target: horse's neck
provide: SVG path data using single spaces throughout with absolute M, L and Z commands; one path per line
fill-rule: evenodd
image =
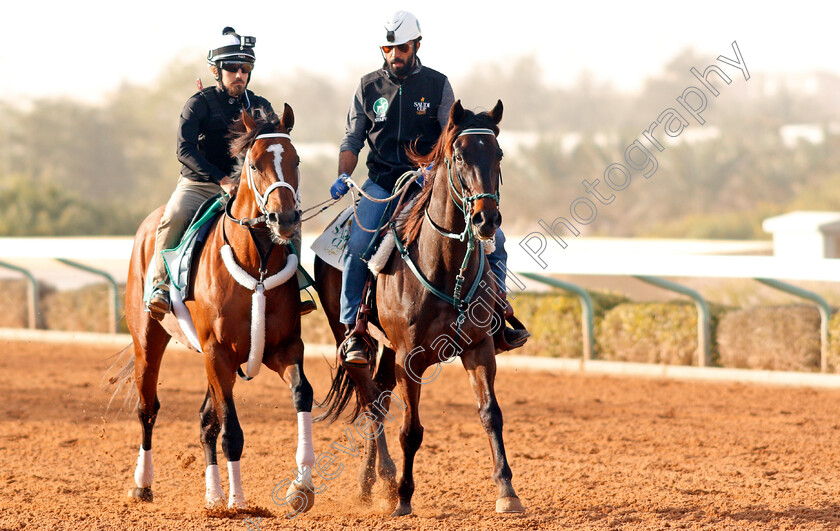
M 418 248 L 422 251 L 418 257 L 421 263 L 421 267 L 431 281 L 434 277 L 440 280 L 447 279 L 452 282 L 461 265 L 467 249 L 467 243 L 442 235 L 424 220 L 418 235 Z M 433 188 L 427 209 L 430 219 L 444 231 L 458 234 L 463 233 L 465 226 L 465 221 L 463 213 L 450 195 L 448 176 L 445 165 L 441 164 L 433 183 Z M 469 264 L 477 263 L 475 257 L 478 254 L 474 251 Z
M 268 256 L 274 244 L 268 229 L 251 229 L 231 223 L 227 227 L 225 233 L 228 241 L 235 252 L 237 259 L 249 262 L 257 266 L 261 264 L 260 256 Z M 240 220 L 259 217 L 261 213 L 256 205 L 256 200 L 249 186 L 241 180 L 236 195 L 232 198 L 231 215 L 235 218 Z

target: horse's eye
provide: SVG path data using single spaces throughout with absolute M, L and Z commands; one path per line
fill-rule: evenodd
M 457 153 L 454 157 L 454 160 L 459 163 L 463 163 L 463 159 L 462 155 L 458 154 Z
M 253 164 L 250 164 L 250 170 L 253 171 L 257 171 L 257 167 Z

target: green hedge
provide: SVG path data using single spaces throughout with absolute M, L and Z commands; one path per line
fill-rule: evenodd
M 722 364 L 728 367 L 777 370 L 811 371 L 820 369 L 820 316 L 817 307 L 802 304 L 753 308 L 732 311 L 723 318 L 718 334 L 718 340 Z
M 679 365 L 697 365 L 698 331 L 698 313 L 694 303 L 685 301 L 675 301 L 667 303 L 659 302 L 625 303 L 617 306 L 606 313 L 596 329 L 596 348 L 597 358 L 614 361 L 628 361 L 650 363 L 661 363 Z M 710 320 L 712 365 L 716 364 L 718 360 L 715 337 L 718 322 L 728 308 L 710 303 Z
M 818 311 L 811 305 L 797 305 L 737 309 L 711 304 L 712 365 L 760 369 L 819 371 L 820 349 L 820 320 Z M 693 303 L 687 301 L 634 303 L 618 293 L 590 292 L 594 304 L 596 358 L 607 360 L 695 365 L 697 345 L 697 312 Z M 578 358 L 582 355 L 581 308 L 577 297 L 556 291 L 542 293 L 522 293 L 510 298 L 518 317 L 525 323 L 532 335 L 525 347 L 515 350 L 512 354 Z M 92 284 L 78 289 L 59 292 L 47 284 L 41 284 L 39 306 L 45 327 L 49 329 L 108 332 L 108 288 L 106 284 Z M 26 283 L 22 280 L 1 280 L 0 285 L 0 327 L 26 328 Z M 333 343 L 323 311 L 303 317 L 303 340 L 313 343 Z M 830 321 L 829 368 L 836 371 L 840 366 L 840 313 L 835 313 Z M 123 313 L 124 287 L 120 287 L 119 317 Z M 126 332 L 125 320 L 121 319 L 118 331 Z
M 512 351 L 513 354 L 559 357 L 580 357 L 583 351 L 581 306 L 577 297 L 553 291 L 544 293 L 522 293 L 510 298 L 516 315 L 527 327 L 532 336 L 523 348 Z M 596 324 L 602 319 L 605 312 L 614 307 L 629 300 L 624 295 L 602 292 L 589 292 L 593 305 L 594 320 Z

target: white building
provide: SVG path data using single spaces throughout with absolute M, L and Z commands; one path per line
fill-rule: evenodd
M 773 234 L 773 256 L 780 256 L 805 259 L 840 258 L 840 212 L 796 211 L 765 219 L 762 225 L 764 231 Z

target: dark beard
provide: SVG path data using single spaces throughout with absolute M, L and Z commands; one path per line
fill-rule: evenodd
M 399 78 L 403 78 L 407 76 L 411 71 L 415 63 L 415 59 L 412 54 L 410 61 L 405 63 L 403 66 L 396 68 L 389 63 L 388 64 L 389 69 L 393 75 Z
M 229 97 L 234 98 L 238 98 L 244 93 L 247 88 L 247 85 L 240 90 L 242 91 L 238 94 L 234 94 L 232 93 L 233 87 L 230 87 L 226 85 L 222 84 L 222 88 Z

